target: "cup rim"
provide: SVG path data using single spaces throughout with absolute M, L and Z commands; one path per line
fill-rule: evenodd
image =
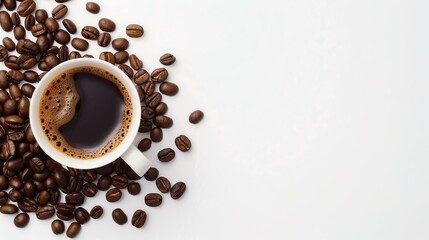
M 77 59 L 73 59 L 62 63 L 56 66 L 48 72 L 45 75 L 38 84 L 31 99 L 29 117 L 32 130 L 34 136 L 39 145 L 46 154 L 54 160 L 66 166 L 81 169 L 91 169 L 103 166 L 108 164 L 119 158 L 132 144 L 137 134 L 140 123 L 141 113 L 141 105 L 139 96 L 136 88 L 133 82 L 128 77 L 128 76 L 117 67 L 107 62 L 101 60 L 90 58 L 81 58 Z M 56 149 L 48 140 L 41 127 L 39 114 L 40 98 L 43 91 L 52 80 L 61 73 L 69 69 L 75 68 L 89 66 L 101 68 L 115 75 L 125 86 L 130 95 L 133 115 L 129 129 L 123 140 L 110 152 L 99 157 L 91 159 L 84 159 L 74 158 Z

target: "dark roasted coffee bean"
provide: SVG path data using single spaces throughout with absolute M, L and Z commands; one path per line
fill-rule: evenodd
M 82 193 L 86 196 L 88 197 L 92 197 L 96 195 L 97 191 L 97 187 L 94 183 L 90 182 L 91 183 L 86 183 L 83 187 Z
M 36 194 L 37 190 L 37 189 L 36 185 L 32 182 L 34 181 L 29 181 L 25 182 L 23 187 L 24 193 L 26 197 L 31 199 L 32 197 L 33 199 Z
M 59 24 L 58 24 L 57 20 L 56 20 L 53 18 L 50 17 L 46 19 L 44 24 L 47 30 L 51 33 L 55 33 L 57 32 L 59 28 Z
M 111 20 L 107 18 L 101 18 L 98 23 L 99 28 L 103 31 L 108 32 L 112 32 L 114 31 L 116 27 L 115 23 Z
M 165 53 L 167 54 L 162 55 L 159 60 L 161 64 L 166 65 L 170 65 L 174 63 L 176 59 L 175 56 L 169 53 Z
M 35 88 L 34 87 L 33 85 L 26 83 L 21 86 L 21 90 L 24 95 L 30 98 L 31 98 Z
M 55 208 L 52 206 L 46 206 L 39 208 L 36 212 L 36 217 L 41 220 L 43 220 L 51 218 L 55 213 Z
M 140 193 L 141 189 L 140 184 L 137 182 L 130 182 L 128 185 L 127 189 L 130 194 L 133 195 L 138 195 Z
M 65 229 L 65 226 L 63 221 L 57 219 L 55 220 L 51 223 L 51 229 L 54 234 L 57 235 L 64 233 Z
M 9 199 L 13 202 L 18 202 L 23 200 L 25 196 L 24 197 L 24 193 L 20 190 L 16 189 L 11 189 L 13 190 L 9 191 Z
M 123 189 L 127 187 L 128 181 L 129 180 L 125 177 L 120 175 L 116 175 L 112 177 L 112 185 L 117 188 L 119 189 Z
M 47 169 L 52 172 L 56 170 L 58 168 L 62 168 L 61 164 L 60 164 L 52 159 L 50 158 L 49 158 L 45 160 L 45 164 Z M 69 177 L 68 173 L 65 169 L 61 169 L 66 172 L 67 177 Z
M 60 192 L 58 191 L 51 191 L 50 194 L 50 199 L 49 203 L 53 205 L 55 205 L 59 202 L 60 198 Z
M 1 152 L 2 158 L 7 160 L 15 156 L 16 152 L 16 147 L 14 142 L 10 140 L 6 140 L 3 144 L 2 146 L 2 150 Z
M 0 62 L 2 62 L 6 60 L 8 56 L 8 51 L 4 46 L 0 45 Z
M 79 223 L 75 222 L 73 222 L 68 228 L 66 232 L 67 237 L 72 238 L 74 238 L 80 233 L 81 229 L 81 225 Z
M 150 107 L 154 108 L 155 107 L 161 102 L 162 98 L 162 97 L 160 93 L 156 92 L 157 93 L 154 93 L 148 97 L 147 101 L 147 105 Z
M 144 152 L 150 149 L 152 141 L 148 138 L 145 138 L 141 140 L 138 145 L 138 149 L 142 152 Z
M 24 212 L 36 212 L 38 208 L 37 203 L 37 202 L 32 199 L 29 199 L 27 198 L 20 202 L 18 202 L 18 207 Z
M 10 99 L 10 96 L 8 92 L 4 90 L 0 90 L 0 104 L 3 104 L 6 100 Z M 1 79 L 2 72 L 6 73 L 7 72 L 3 70 L 1 71 L 0 72 L 0 77 Z M 7 74 L 5 74 L 3 74 L 5 75 Z
M 44 171 L 45 169 L 45 164 L 41 159 L 37 157 L 33 157 L 29 162 L 29 166 L 34 173 L 40 173 Z
M 12 30 L 13 26 L 13 24 L 10 16 L 8 12 L 4 11 L 0 11 L 0 25 L 3 30 L 7 32 L 10 32 Z
M 126 223 L 128 219 L 126 215 L 122 210 L 122 209 L 117 208 L 112 211 L 112 217 L 115 222 L 120 225 L 122 225 Z
M 76 221 L 80 224 L 84 224 L 88 222 L 90 219 L 90 215 L 87 210 L 81 207 L 80 207 L 75 210 L 75 217 Z
M 4 37 L 2 41 L 5 48 L 9 51 L 14 51 L 15 49 L 15 45 L 14 41 L 10 38 L 8 37 Z
M 137 71 L 134 76 L 134 81 L 137 85 L 141 85 L 145 83 L 149 80 L 150 75 L 149 74 L 146 70 L 142 69 L 141 69 Z M 131 60 L 131 54 L 130 59 L 131 66 L 133 66 L 133 64 Z
M 60 4 L 56 6 L 52 11 L 52 17 L 55 19 L 60 19 L 62 18 L 67 14 L 68 10 L 67 6 L 63 4 Z
M 127 164 L 120 158 L 118 158 L 114 163 L 114 170 L 116 174 L 121 175 L 125 174 L 126 168 L 127 168 Z
M 45 61 L 44 61 L 49 69 L 47 70 L 49 70 L 58 65 L 60 62 L 59 58 L 55 55 L 53 54 L 49 54 L 45 56 Z
M 111 35 L 108 33 L 101 33 L 97 39 L 97 41 L 99 45 L 99 46 L 104 47 L 108 46 L 110 43 L 111 39 Z
M 5 204 L 1 206 L 0 207 L 0 212 L 4 214 L 14 214 L 18 212 L 18 207 L 16 205 L 12 204 Z
M 110 63 L 113 64 L 115 63 L 115 59 L 113 54 L 110 52 L 103 52 L 101 53 L 100 54 L 99 59 Z
M 138 131 L 141 132 L 150 132 L 152 128 L 152 122 L 148 120 L 141 119 L 139 129 Z
M 68 167 L 67 168 L 70 176 L 75 177 L 79 177 L 80 175 L 80 174 L 79 170 L 74 168 Z
M 149 181 L 155 181 L 157 178 L 159 174 L 159 172 L 157 168 L 156 168 L 150 167 L 152 168 L 149 168 L 147 172 L 144 175 L 145 179 Z
M 179 135 L 181 136 L 176 137 L 175 142 L 176 147 L 183 152 L 186 152 L 190 150 L 191 148 L 191 142 L 188 137 L 184 135 Z
M 42 35 L 46 34 L 47 30 L 45 26 L 41 24 L 37 23 L 38 24 L 34 24 L 31 28 L 31 31 L 34 37 L 38 37 Z
M 119 64 L 119 69 L 121 69 L 128 77 L 128 78 L 132 79 L 132 78 L 134 74 L 133 69 L 129 66 L 125 64 L 121 64 L 120 66 Z
M 7 60 L 3 63 L 10 69 L 19 70 L 19 66 L 18 59 L 16 56 L 10 55 L 12 56 L 9 56 Z
M 5 6 L 7 10 L 12 11 L 16 9 L 16 5 L 17 1 L 15 0 L 4 0 L 4 6 Z
M 140 209 L 137 209 L 133 215 L 132 220 L 132 222 L 131 220 L 133 226 L 137 228 L 139 228 L 143 227 L 146 221 L 147 216 L 146 212 Z
M 78 177 L 72 177 L 70 181 L 69 187 L 70 189 L 70 191 L 78 192 L 82 190 L 83 188 L 84 183 L 82 179 Z
M 193 124 L 197 124 L 198 123 L 203 119 L 204 115 L 204 113 L 200 110 L 196 110 L 192 112 L 189 116 L 189 122 Z
M 61 213 L 67 215 L 73 214 L 73 213 L 75 210 L 75 206 L 71 204 L 63 203 L 59 203 L 54 207 L 56 207 L 57 213 Z
M 92 40 L 96 40 L 99 36 L 100 34 L 98 29 L 92 26 L 86 26 L 82 28 L 81 33 L 81 34 L 84 38 Z
M 98 205 L 97 205 L 93 207 L 90 212 L 90 216 L 94 219 L 98 219 L 102 216 L 103 212 L 104 212 L 102 207 Z
M 179 199 L 182 196 L 186 189 L 186 184 L 182 182 L 177 182 L 177 183 L 173 185 L 170 191 L 171 198 L 173 198 L 175 200 Z
M 49 176 L 45 181 L 45 185 L 47 189 L 51 190 L 55 190 L 59 187 L 58 186 L 56 182 L 54 177 L 53 176 Z
M 51 198 L 50 193 L 48 190 L 44 190 L 40 192 L 37 198 L 37 204 L 40 206 L 46 206 L 49 202 Z
M 48 14 L 46 10 L 42 9 L 38 9 L 37 11 L 36 9 L 34 16 L 35 14 L 35 18 L 38 23 L 44 24 L 46 19 L 48 18 Z
M 169 117 L 163 115 L 159 115 L 155 117 L 153 121 L 156 126 L 163 128 L 170 128 L 173 124 L 173 120 Z
M 159 82 L 159 83 L 165 81 L 168 77 L 168 71 L 164 68 L 157 68 L 159 69 L 155 69 L 151 74 L 152 81 Z
M 83 194 L 78 192 L 73 192 L 75 193 L 70 193 L 66 195 L 65 200 L 66 198 L 66 203 L 69 203 L 73 205 L 78 206 L 83 204 L 85 198 Z
M 13 140 L 11 141 L 17 142 L 21 141 L 25 138 L 24 137 L 25 134 L 23 130 L 13 129 L 8 129 L 7 131 L 7 135 L 8 139 Z
M 81 54 L 80 53 L 76 51 L 72 51 L 71 53 L 70 51 L 69 57 L 70 61 L 72 59 L 81 58 Z
M 7 72 L 8 78 L 9 76 L 8 80 L 13 83 L 19 84 L 23 79 L 24 81 L 24 74 L 17 70 L 11 70 Z
M 25 17 L 29 15 L 34 11 L 36 7 L 36 3 L 32 0 L 23 0 L 19 5 L 17 9 L 18 14 L 23 17 Z
M 106 192 L 106 200 L 109 202 L 116 202 L 121 198 L 122 194 L 122 193 L 119 189 L 115 188 L 113 188 Z
M 23 26 L 22 25 L 18 25 L 16 26 L 15 26 L 13 30 L 14 36 L 16 40 L 23 39 L 25 38 L 26 34 L 26 32 Z
M 162 129 L 158 127 L 155 127 L 150 130 L 150 139 L 154 142 L 160 142 L 163 138 L 163 134 Z
M 87 2 L 86 5 L 86 10 L 91 13 L 95 14 L 99 13 L 100 9 L 100 7 L 97 3 L 93 2 Z
M 38 67 L 40 70 L 45 71 L 49 71 L 51 68 L 47 65 L 45 61 L 41 61 L 40 63 L 39 61 Z
M 71 34 L 75 34 L 77 32 L 77 28 L 73 21 L 69 19 L 64 19 L 62 22 L 63 25 L 67 31 Z
M 174 159 L 175 155 L 175 153 L 173 149 L 169 148 L 166 148 L 158 152 L 158 159 L 162 162 L 168 162 Z
M 37 59 L 33 56 L 27 54 L 23 54 L 19 56 L 18 60 L 19 68 L 26 70 L 33 68 L 37 63 Z
M 111 185 L 111 177 L 107 175 L 108 176 L 101 176 L 98 181 L 97 185 L 98 189 L 104 191 L 109 189 Z
M 35 18 L 33 15 L 29 15 L 25 18 L 24 22 L 24 26 L 27 31 L 31 31 L 32 26 L 36 23 Z
M 58 55 L 60 62 L 64 62 L 68 60 L 69 60 L 69 50 L 67 46 L 68 45 L 62 45 L 59 50 L 59 54 Z
M 143 27 L 137 24 L 128 24 L 126 28 L 126 33 L 129 37 L 136 38 L 143 36 L 144 32 L 144 31 Z
M 0 175 L 0 190 L 5 190 L 9 188 L 9 180 L 6 176 L 2 175 Z
M 80 51 L 86 51 L 88 49 L 89 45 L 87 41 L 81 38 L 76 37 L 72 39 L 71 44 L 74 48 Z
M 57 211 L 56 216 L 60 219 L 66 221 L 72 220 L 74 218 L 74 214 L 66 214 L 58 212 Z
M 60 168 L 55 169 L 54 173 L 53 174 L 54 179 L 56 183 L 59 187 L 66 187 L 69 183 L 69 177 L 65 170 L 65 169 L 58 167 Z
M 49 48 L 50 43 L 49 42 L 48 38 L 44 35 L 40 36 L 39 36 L 36 41 L 37 46 L 38 46 L 41 53 L 45 53 Z
M 161 102 L 156 106 L 155 111 L 155 115 L 161 115 L 165 114 L 168 110 L 168 105 L 166 103 L 162 102 Z
M 5 101 L 3 105 L 3 111 L 5 115 L 9 115 L 17 113 L 17 109 L 18 105 L 16 101 L 12 99 L 9 99 Z
M 169 82 L 162 82 L 159 88 L 160 92 L 164 94 L 169 96 L 173 96 L 176 95 L 179 89 L 177 85 L 173 83 Z
M 95 181 L 95 180 L 97 177 L 97 172 L 96 174 L 95 170 L 91 169 L 89 170 L 80 170 L 81 177 L 87 182 L 91 182 Z
M 136 87 L 140 101 L 142 102 L 145 101 L 146 97 L 146 96 L 142 87 L 138 85 L 134 86 Z
M 7 161 L 4 166 L 6 168 L 11 171 L 19 171 L 23 169 L 25 165 L 25 162 L 20 158 L 15 158 L 17 159 L 12 159 Z M 12 188 L 22 188 L 23 186 L 22 180 L 18 178 L 13 178 L 10 180 L 10 184 Z M 19 179 L 20 183 L 20 185 L 15 187 L 13 186 L 12 185 L 12 179 Z
M 167 178 L 163 177 L 159 177 L 156 181 L 156 185 L 160 192 L 164 193 L 168 193 L 170 191 L 171 187 L 170 181 Z
M 146 205 L 152 207 L 156 207 L 160 205 L 161 205 L 162 201 L 162 196 L 160 194 L 156 193 L 150 193 L 145 196 L 145 201 Z
M 0 191 L 0 205 L 3 205 L 7 203 L 8 199 L 8 194 L 4 191 Z
M 13 100 L 17 101 L 22 97 L 22 93 L 17 84 L 14 83 L 10 85 L 9 90 L 11 97 Z
M 116 63 L 119 64 L 125 63 L 128 59 L 129 55 L 127 51 L 119 51 L 114 54 L 115 60 Z
M 51 45 L 53 44 L 55 40 L 54 38 L 54 34 L 47 34 L 46 36 L 48 40 L 50 45 Z M 47 52 L 52 53 L 54 53 L 48 50 Z M 57 48 L 56 45 L 55 48 Z M 55 46 L 50 46 L 53 47 Z
M 149 96 L 151 95 L 155 92 L 156 84 L 156 83 L 152 81 L 148 81 L 144 86 L 144 92 L 147 93 L 145 94 Z
M 36 181 L 44 182 L 50 175 L 49 171 L 46 169 L 45 168 L 42 172 L 38 173 L 34 173 L 33 178 Z M 46 188 L 46 185 L 45 186 Z
M 70 41 L 70 36 L 68 32 L 64 30 L 61 29 L 57 31 L 54 36 L 55 41 L 59 43 L 60 44 L 68 44 Z
M 21 213 L 17 215 L 16 216 L 14 219 L 14 225 L 19 228 L 23 228 L 26 227 L 30 220 L 30 218 L 28 214 L 26 213 Z
M 133 69 L 137 71 L 138 70 L 139 70 L 143 67 L 143 63 L 135 54 L 131 54 L 129 58 L 130 64 Z
M 14 26 L 16 26 L 20 25 L 21 22 L 19 14 L 17 12 L 13 12 L 11 15 L 11 21 Z
M 123 38 L 117 38 L 112 41 L 112 47 L 117 51 L 123 51 L 127 49 L 129 45 L 129 43 L 127 39 Z

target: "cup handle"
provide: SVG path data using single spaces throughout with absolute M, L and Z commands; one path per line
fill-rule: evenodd
M 146 173 L 151 166 L 152 165 L 149 159 L 144 155 L 140 151 L 136 146 L 132 145 L 131 145 L 121 157 L 135 172 L 136 173 L 141 177 Z

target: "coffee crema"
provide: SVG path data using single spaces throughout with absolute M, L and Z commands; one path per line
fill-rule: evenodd
M 50 143 L 58 150 L 72 157 L 83 159 L 93 159 L 107 154 L 120 144 L 128 132 L 132 118 L 132 104 L 130 95 L 125 86 L 116 76 L 109 72 L 96 67 L 79 67 L 67 70 L 55 77 L 47 86 L 44 90 L 40 103 L 39 111 L 41 127 Z

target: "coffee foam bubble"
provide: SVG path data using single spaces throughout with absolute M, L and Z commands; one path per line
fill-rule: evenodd
M 114 149 L 125 137 L 128 132 L 131 123 L 132 115 L 132 105 L 131 98 L 123 83 L 115 76 L 111 73 L 95 67 L 79 67 L 67 71 L 59 75 L 51 82 L 46 87 L 41 98 L 39 112 L 42 128 L 47 138 L 52 145 L 60 151 L 72 157 L 83 159 L 93 159 L 106 154 Z M 76 110 L 76 106 L 80 99 L 78 91 L 76 90 L 74 76 L 77 72 L 87 72 L 104 78 L 114 83 L 123 96 L 124 102 L 121 125 L 119 128 L 105 144 L 95 149 L 89 150 L 85 150 L 71 147 L 61 133 L 61 127 L 73 119 Z

